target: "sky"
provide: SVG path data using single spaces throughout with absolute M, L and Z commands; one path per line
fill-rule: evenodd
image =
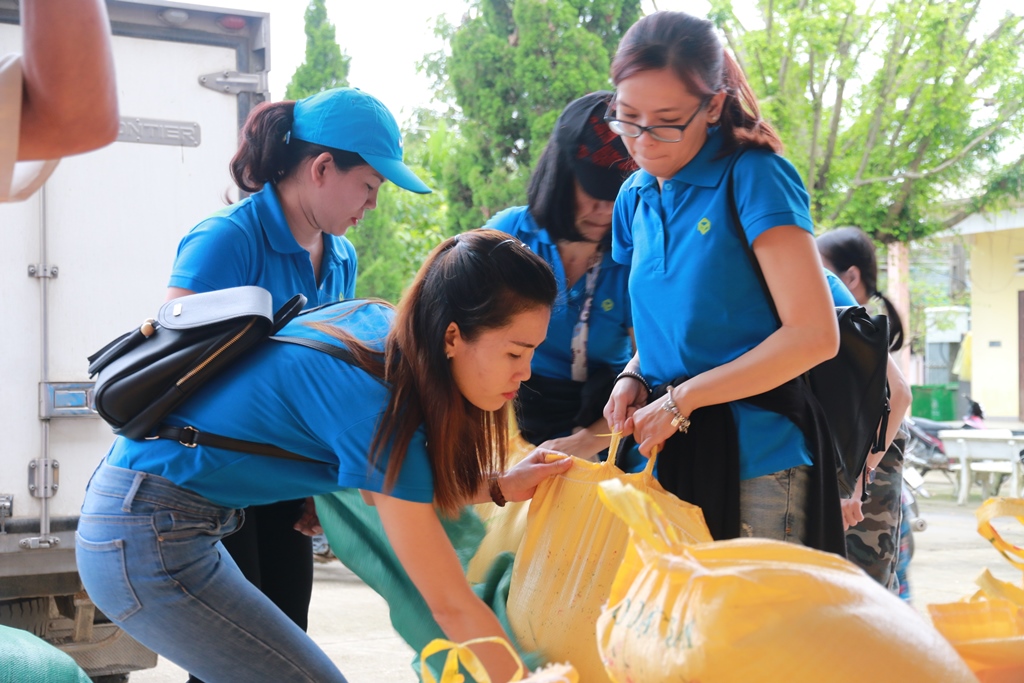
M 351 57 L 349 83 L 374 95 L 390 109 L 401 123 L 407 122 L 416 108 L 430 106 L 432 96 L 429 77 L 417 71 L 417 64 L 427 54 L 444 48 L 444 43 L 433 34 L 435 18 L 444 14 L 452 23 L 458 23 L 469 6 L 468 0 L 326 0 L 327 14 L 335 26 L 338 44 Z M 270 12 L 271 69 L 269 79 L 272 100 L 282 99 L 286 86 L 295 70 L 303 62 L 305 50 L 304 16 L 305 0 L 205 0 L 205 4 L 221 7 Z M 708 12 L 709 4 L 706 0 L 641 0 L 644 13 L 660 10 L 681 10 L 700 15 Z M 982 23 L 993 24 L 1007 11 L 1020 12 L 1018 0 L 981 0 Z
M 434 36 L 432 28 L 436 17 L 444 14 L 452 23 L 458 23 L 469 6 L 468 0 L 326 0 L 327 14 L 335 26 L 338 43 L 351 58 L 349 77 L 350 85 L 361 88 L 380 99 L 396 116 L 400 122 L 407 121 L 416 107 L 429 106 L 432 96 L 429 77 L 417 72 L 416 64 L 427 54 L 444 48 L 443 41 Z M 304 61 L 305 41 L 303 14 L 307 3 L 302 0 L 205 0 L 204 4 L 220 7 L 270 12 L 271 68 L 269 78 L 272 100 L 282 99 L 286 86 L 295 70 Z M 691 12 L 707 12 L 708 4 L 703 0 L 643 0 L 644 11 L 651 12 L 656 4 L 659 9 L 684 9 Z

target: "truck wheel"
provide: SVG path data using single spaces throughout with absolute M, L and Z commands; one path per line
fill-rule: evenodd
M 46 634 L 49 617 L 50 598 L 46 597 L 37 598 L 6 600 L 0 601 L 0 624 L 26 631 L 43 638 Z

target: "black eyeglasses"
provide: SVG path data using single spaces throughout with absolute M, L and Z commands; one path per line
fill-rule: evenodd
M 639 138 L 645 131 L 655 140 L 668 143 L 676 143 L 681 141 L 685 130 L 704 107 L 706 103 L 705 99 L 683 125 L 668 125 L 644 126 L 634 123 L 620 120 L 614 117 L 614 111 L 610 108 L 604 119 L 610 129 L 616 134 L 630 138 Z

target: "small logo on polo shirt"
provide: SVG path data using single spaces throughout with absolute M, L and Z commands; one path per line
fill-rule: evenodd
M 608 312 L 612 310 L 614 306 L 614 302 L 610 299 L 604 299 L 601 304 L 602 309 L 606 312 Z
M 703 235 L 708 233 L 711 228 L 711 223 L 708 218 L 704 217 L 700 221 L 697 226 L 698 231 Z

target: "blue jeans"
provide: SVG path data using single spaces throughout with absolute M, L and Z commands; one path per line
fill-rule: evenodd
M 239 511 L 221 507 L 162 478 L 105 464 L 98 467 L 88 487 L 77 534 L 77 565 L 85 588 L 98 608 L 131 636 L 154 651 L 210 683 L 272 681 L 345 683 L 346 679 L 317 645 L 258 589 L 247 581 L 219 541 L 241 524 Z
M 806 545 L 807 517 L 806 513 L 810 482 L 810 465 L 791 468 L 740 482 L 740 507 L 741 537 L 756 537 L 796 543 Z

